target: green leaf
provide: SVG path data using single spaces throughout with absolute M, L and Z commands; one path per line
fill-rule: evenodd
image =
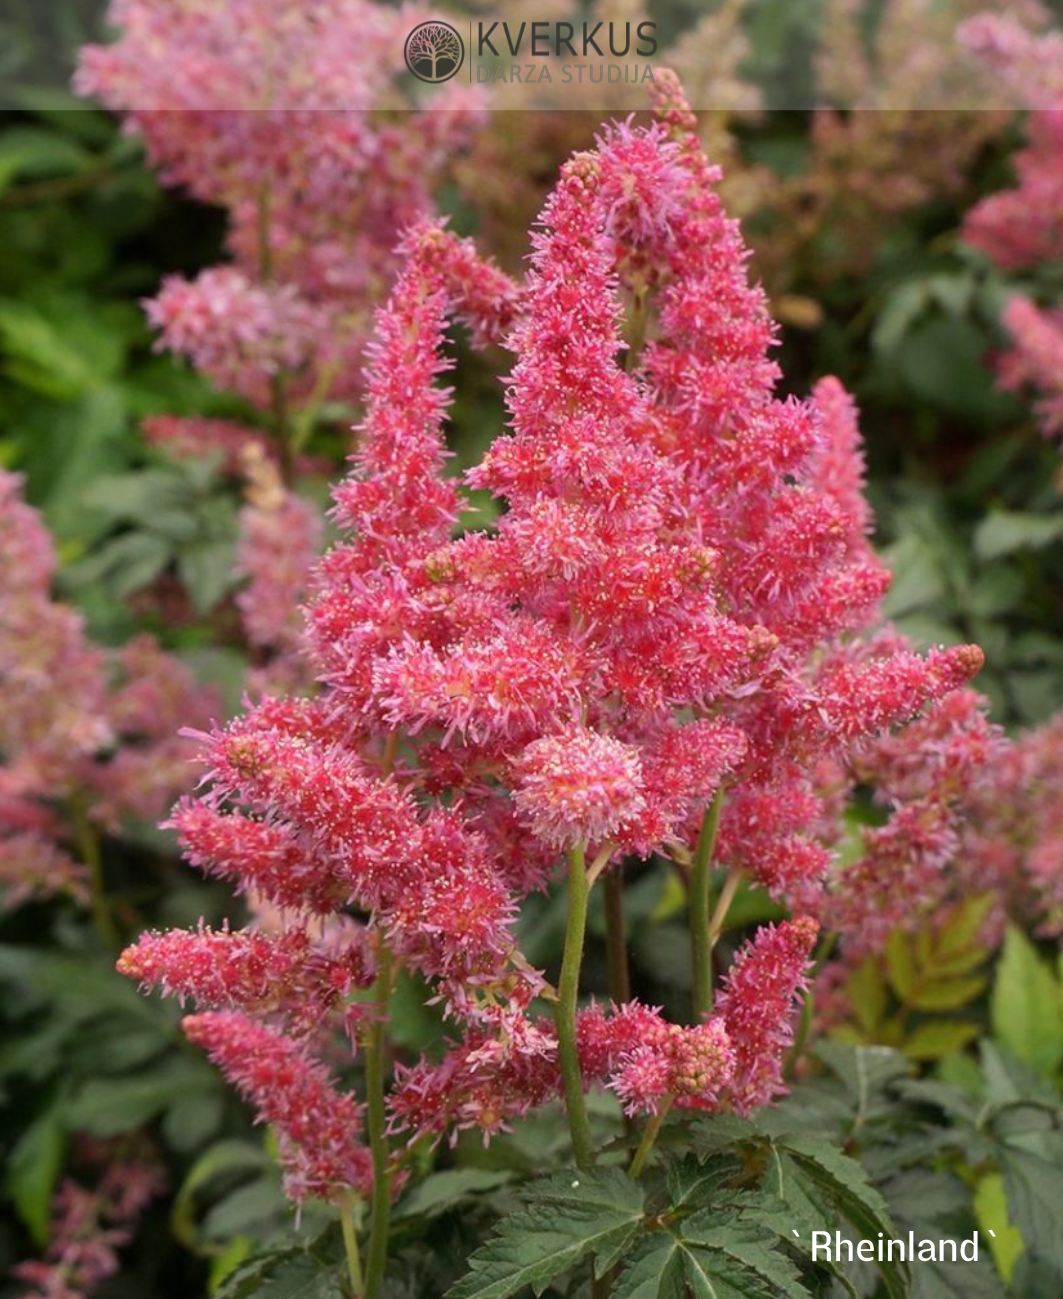
M 395 1215 L 396 1220 L 417 1217 L 434 1217 L 475 1195 L 496 1190 L 512 1180 L 511 1174 L 501 1171 L 471 1168 L 462 1168 L 442 1171 L 431 1175 L 404 1196 Z
M 504 1299 L 529 1286 L 538 1296 L 550 1282 L 589 1255 L 595 1255 L 598 1274 L 610 1268 L 640 1229 L 644 1208 L 642 1188 L 617 1169 L 603 1169 L 585 1173 L 569 1173 L 556 1176 L 531 1190 L 532 1206 L 501 1221 L 494 1237 L 469 1258 L 470 1272 L 448 1291 L 448 1299 Z
M 684 1243 L 699 1247 L 698 1258 L 705 1251 L 724 1255 L 770 1287 L 768 1293 L 790 1299 L 805 1299 L 808 1293 L 791 1261 L 775 1246 L 775 1234 L 757 1225 L 745 1223 L 721 1224 L 713 1221 L 710 1213 L 701 1213 L 684 1222 L 682 1232 Z
M 976 553 L 981 559 L 989 560 L 1023 549 L 1040 549 L 1063 536 L 1063 515 L 1043 515 L 1001 511 L 992 512 L 981 521 L 975 533 L 974 544 Z
M 1058 1143 L 1054 1147 L 1045 1140 L 1052 1158 L 1044 1158 L 1037 1154 L 1006 1146 L 1002 1148 L 1001 1165 L 1008 1216 L 1020 1233 L 1029 1251 L 1051 1265 L 1063 1276 L 1063 1218 L 1060 1214 L 1060 1207 L 1063 1203 L 1063 1170 Z
M 851 1046 L 827 1040 L 817 1045 L 814 1053 L 839 1078 L 854 1106 L 853 1120 L 858 1125 L 863 1123 L 881 1102 L 887 1089 L 908 1075 L 911 1067 L 903 1055 L 891 1048 L 879 1046 Z
M 974 1209 L 980 1229 L 983 1233 L 997 1268 L 1006 1282 L 1010 1280 L 1017 1260 L 1023 1249 L 1022 1235 L 1012 1224 L 1008 1216 L 1003 1180 L 999 1173 L 988 1173 L 978 1183 L 974 1199 Z
M 874 957 L 870 955 L 854 969 L 847 981 L 846 989 L 858 1023 L 865 1034 L 871 1035 L 881 1022 L 886 1012 L 887 1002 L 886 986 Z
M 771 1187 L 780 1198 L 789 1203 L 793 1199 L 804 1216 L 812 1220 L 823 1220 L 822 1205 L 823 1200 L 866 1238 L 874 1241 L 879 1231 L 889 1238 L 895 1233 L 887 1205 L 880 1193 L 871 1185 L 863 1168 L 831 1144 L 810 1137 L 794 1136 L 780 1139 L 777 1144 L 782 1157 L 778 1162 L 778 1187 Z M 903 1299 L 907 1290 L 907 1267 L 898 1263 L 880 1263 L 879 1267 L 890 1299 Z M 812 1194 L 799 1183 L 795 1188 L 793 1174 L 796 1167 L 811 1184 Z
M 66 1130 L 60 1106 L 52 1105 L 27 1126 L 7 1156 L 4 1182 L 6 1191 L 36 1244 L 40 1246 L 47 1242 L 52 1198 L 65 1155 L 67 1140 Z
M 252 1174 L 260 1174 L 272 1168 L 271 1160 L 263 1148 L 244 1141 L 227 1140 L 215 1143 L 204 1152 L 188 1172 L 177 1193 L 171 1214 L 171 1224 L 175 1237 L 188 1248 L 194 1248 L 197 1236 L 195 1217 L 195 1206 L 197 1194 L 214 1181 Z
M 903 931 L 896 929 L 890 934 L 886 948 L 887 971 L 891 987 L 902 1002 L 907 1002 L 916 983 L 915 959 L 911 944 Z
M 927 1011 L 956 1010 L 968 1005 L 983 993 L 987 985 L 987 980 L 979 975 L 965 978 L 944 978 L 939 981 L 925 984 L 911 999 L 910 1004 L 917 1009 Z
M 344 1299 L 344 1290 L 336 1270 L 326 1266 L 308 1250 L 292 1249 L 254 1257 L 237 1267 L 214 1293 L 213 1299 L 259 1299 Z
M 71 1129 L 84 1130 L 99 1136 L 114 1136 L 133 1130 L 193 1092 L 210 1093 L 216 1090 L 217 1082 L 212 1072 L 195 1061 L 173 1058 L 155 1069 L 125 1078 L 91 1079 L 75 1092 L 66 1113 L 67 1124 Z
M 235 555 L 233 543 L 228 540 L 207 539 L 181 550 L 177 559 L 178 573 L 191 598 L 194 609 L 200 616 L 210 612 L 221 600 L 234 584 L 233 574 Z
M 980 1029 L 978 1024 L 960 1021 L 932 1020 L 919 1025 L 904 1043 L 904 1051 L 911 1058 L 917 1060 L 938 1060 L 962 1049 L 979 1035 Z
M 1012 926 L 1007 931 L 992 993 L 990 1009 L 994 1035 L 1021 1060 L 1049 1074 L 1063 1061 L 1063 1000 L 1056 978 L 1021 931 Z
M 87 361 L 68 345 L 51 324 L 26 303 L 6 303 L 0 307 L 0 343 L 5 351 L 4 368 L 9 378 L 39 394 L 63 400 L 78 396 L 94 384 L 95 378 Z
M 624 1268 L 613 1288 L 612 1299 L 683 1299 L 685 1275 L 683 1257 L 678 1240 L 669 1232 L 660 1232 L 646 1238 L 629 1256 Z

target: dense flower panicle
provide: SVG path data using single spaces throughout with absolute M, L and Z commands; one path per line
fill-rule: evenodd
M 293 1193 L 358 1180 L 304 1169 L 317 1150 L 272 1064 L 251 1078 L 246 1060 L 292 1053 L 311 1071 L 310 1046 L 280 1037 L 274 1021 L 307 974 L 289 972 L 285 934 L 356 911 L 399 964 L 425 978 L 454 1038 L 441 1060 L 399 1061 L 389 1105 L 393 1131 L 437 1138 L 473 1126 L 489 1135 L 562 1091 L 558 1029 L 531 1004 L 548 987 L 519 950 L 513 922 L 525 894 L 544 885 L 566 848 L 590 847 L 599 869 L 612 854 L 665 855 L 687 870 L 709 805 L 721 798 L 717 862 L 813 915 L 828 907 L 832 858 L 861 746 L 949 701 L 982 662 L 973 646 L 916 654 L 895 635 L 871 635 L 885 576 L 870 551 L 856 408 L 834 380 L 807 401 L 777 398 L 772 324 L 761 289 L 750 285 L 738 226 L 725 215 L 678 84 L 659 76 L 655 125 L 616 124 L 564 167 L 534 237 L 530 271 L 519 290 L 436 223 L 418 223 L 404 242 L 405 266 L 381 311 L 366 373 L 367 404 L 351 475 L 335 489 L 335 521 L 350 534 L 317 567 L 309 607 L 309 653 L 326 686 L 315 700 L 263 698 L 226 729 L 202 738 L 209 790 L 174 814 L 191 859 L 272 907 L 267 944 L 245 935 L 154 936 L 124 958 L 131 973 L 150 960 L 151 981 L 241 1010 L 193 1018 L 192 1032 L 282 1132 Z M 775 1097 L 818 923 L 805 918 L 760 931 L 738 957 L 710 1020 L 682 1028 L 640 1004 L 581 1011 L 574 1032 L 585 1084 L 613 1088 L 630 1112 L 729 1106 L 744 1111 Z M 510 424 L 466 480 L 503 504 L 495 529 L 451 537 L 463 501 L 458 482 L 445 478 L 445 322 L 463 317 L 480 342 L 504 338 L 516 359 L 505 389 Z M 935 807 L 952 799 L 961 764 L 943 728 Z M 916 823 L 930 795 L 896 777 L 897 813 Z
M 1046 15 L 1040 7 L 1029 6 L 1026 14 L 1012 12 L 1006 15 L 983 12 L 963 23 L 957 33 L 960 43 L 1007 86 L 1023 106 L 1030 109 L 1048 109 L 1063 102 L 1063 35 L 1057 31 L 1031 32 L 1023 23 L 1024 18 L 1043 21 Z
M 314 1031 L 351 991 L 369 986 L 374 971 L 365 951 L 351 942 L 337 958 L 322 952 L 309 931 L 290 927 L 276 937 L 260 931 L 213 931 L 203 925 L 195 932 L 146 933 L 124 952 L 118 963 L 119 972 L 139 982 L 146 989 L 160 988 L 164 994 L 211 1009 L 236 1010 L 263 1016 L 278 1016 L 298 1032 Z
M 0 910 L 14 910 L 30 900 L 44 900 L 56 897 L 69 897 L 81 905 L 87 905 L 90 895 L 87 868 L 56 843 L 55 839 L 37 832 L 13 828 L 7 820 L 7 807 L 0 807 Z
M 320 866 L 310 845 L 304 842 L 290 825 L 251 818 L 236 812 L 220 812 L 202 801 L 187 799 L 178 804 L 171 818 L 163 827 L 177 830 L 188 862 L 205 873 L 231 883 L 238 893 L 251 892 L 288 911 L 327 916 L 345 903 L 349 887 Z
M 103 1169 L 92 1189 L 71 1177 L 63 1178 L 53 1199 L 48 1248 L 43 1258 L 19 1263 L 11 1274 L 26 1285 L 25 1299 L 88 1299 L 102 1283 L 119 1271 L 121 1261 L 118 1252 L 132 1240 L 137 1222 L 148 1205 L 165 1190 L 165 1178 L 158 1162 L 149 1152 L 133 1157 L 103 1143 L 90 1144 L 82 1140 L 76 1153 L 80 1162 Z
M 528 744 L 516 764 L 515 802 L 538 837 L 562 850 L 581 844 L 599 844 L 614 837 L 645 808 L 639 751 L 611 737 L 582 728 L 571 727 Z
M 433 190 L 479 119 L 478 93 L 456 82 L 441 91 L 431 109 L 418 110 L 397 91 L 393 55 L 421 10 L 394 9 L 364 0 L 314 0 L 294 8 L 287 0 L 240 0 L 224 7 L 202 0 L 176 7 L 156 0 L 113 0 L 108 17 L 121 34 L 113 45 L 85 47 L 75 86 L 122 113 L 166 181 L 229 213 L 228 243 L 235 265 L 208 270 L 191 282 L 173 276 L 149 308 L 166 346 L 187 355 L 210 377 L 268 411 L 283 377 L 286 399 L 312 404 L 324 396 L 353 399 L 359 392 L 359 362 L 370 307 L 381 298 L 395 266 L 394 235 L 433 209 Z M 381 104 L 408 108 L 399 121 L 368 111 Z
M 823 439 L 810 458 L 809 477 L 812 484 L 832 498 L 845 523 L 849 548 L 862 556 L 872 559 L 868 538 L 873 528 L 871 510 L 865 494 L 866 468 L 855 401 L 836 378 L 826 378 L 817 383 L 812 393 L 812 400 L 820 416 Z
M 1019 923 L 1036 926 L 1041 934 L 1054 938 L 1063 933 L 1063 714 L 1058 714 L 1044 724 L 1025 733 L 998 755 L 971 792 L 966 820 L 960 828 L 959 859 L 974 878 L 974 887 L 981 886 L 1001 901 L 990 921 L 997 936 L 1001 933 L 1004 919 L 1009 915 Z
M 299 1202 L 309 1196 L 335 1201 L 351 1190 L 364 1192 L 371 1183 L 370 1153 L 360 1142 L 361 1110 L 352 1096 L 336 1089 L 325 1068 L 291 1039 L 236 1012 L 213 1011 L 185 1017 L 182 1026 L 190 1041 L 202 1047 L 234 1087 L 252 1104 L 259 1121 L 272 1125 L 279 1139 L 287 1194 Z
M 1035 408 L 1045 435 L 1063 437 L 1063 309 L 1042 310 L 1026 298 L 1016 296 L 1008 305 L 1003 314 L 1003 322 L 1014 345 L 1001 357 L 998 370 L 1001 387 L 1011 391 L 1033 389 L 1037 394 Z
M 149 322 L 159 331 L 156 349 L 173 351 L 186 357 L 219 387 L 231 389 L 262 408 L 269 405 L 273 381 L 284 371 L 298 371 L 307 367 L 314 353 L 316 320 L 312 312 L 291 286 L 258 285 L 242 272 L 230 267 L 205 269 L 193 282 L 178 276 L 166 277 L 156 298 L 145 303 Z
M 734 1049 L 734 1078 L 731 1085 L 733 1103 L 740 1113 L 770 1102 L 782 1089 L 782 1054 L 792 1041 L 794 999 L 806 986 L 811 953 L 819 925 L 807 917 L 773 926 L 765 926 L 737 955 L 723 983 L 716 1007 Z
M 85 870 L 74 849 L 75 830 L 66 821 L 84 816 L 95 828 L 116 832 L 126 817 L 156 819 L 179 792 L 190 785 L 189 744 L 176 733 L 182 723 L 204 721 L 217 707 L 216 694 L 197 685 L 189 671 L 148 636 L 138 636 L 119 649 L 106 651 L 88 641 L 81 615 L 51 598 L 56 556 L 37 513 L 23 501 L 19 476 L 0 472 L 0 509 L 5 525 L 0 531 L 0 685 L 6 702 L 0 716 L 0 867 L 5 906 L 59 894 L 85 901 Z
M 643 1113 L 656 1114 L 666 1099 L 674 1102 L 678 1109 L 714 1109 L 726 1094 L 734 1076 L 735 1053 L 727 1030 L 721 1018 L 715 1017 L 706 1023 L 690 1027 L 668 1024 L 620 1058 L 609 1084 L 619 1097 L 628 1115 Z
M 241 513 L 236 572 L 247 581 L 235 597 L 248 643 L 258 653 L 268 658 L 263 675 L 268 684 L 296 688 L 301 684 L 304 624 L 299 607 L 307 592 L 312 567 L 320 551 L 323 531 L 321 518 L 311 503 L 286 488 L 276 466 L 253 444 L 244 451 L 243 461 L 247 482 L 247 502 Z

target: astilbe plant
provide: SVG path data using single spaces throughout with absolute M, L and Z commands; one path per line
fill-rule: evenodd
M 165 1190 L 165 1176 L 157 1155 L 148 1146 L 123 1150 L 112 1143 L 83 1140 L 77 1153 L 83 1174 L 82 1179 L 64 1178 L 55 1196 L 46 1257 L 22 1263 L 13 1268 L 13 1276 L 26 1285 L 25 1299 L 84 1299 L 120 1269 L 119 1251 L 130 1242 L 142 1213 Z M 84 1171 L 95 1172 L 94 1185 L 85 1185 Z
M 0 726 L 0 900 L 8 908 L 32 899 L 67 894 L 93 909 L 102 934 L 114 945 L 113 924 L 104 895 L 101 838 L 120 834 L 127 820 L 153 821 L 190 784 L 188 763 L 194 747 L 176 732 L 191 717 L 209 718 L 219 707 L 215 693 L 198 685 L 188 670 L 149 636 L 139 636 L 113 651 L 91 643 L 79 612 L 53 597 L 56 557 L 52 540 L 37 512 L 23 500 L 20 476 L 4 472 L 0 474 L 0 515 L 4 523 L 0 545 L 0 684 L 5 700 Z
M 242 0 L 232 4 L 114 0 L 107 15 L 119 38 L 111 45 L 83 48 L 75 88 L 120 113 L 165 182 L 225 211 L 228 260 L 190 278 L 170 274 L 145 308 L 160 347 L 186 359 L 215 386 L 239 397 L 248 409 L 243 421 L 172 415 L 150 417 L 145 433 L 157 445 L 176 455 L 219 454 L 246 491 L 247 505 L 241 516 L 238 577 L 247 581 L 239 603 L 259 685 L 294 686 L 299 662 L 292 650 L 291 610 L 304 597 L 306 575 L 318 553 L 322 528 L 294 487 L 315 465 L 300 453 L 326 412 L 360 399 L 361 355 L 374 308 L 384 297 L 395 271 L 394 233 L 435 210 L 435 193 L 481 119 L 478 92 L 457 81 L 440 89 L 430 107 L 420 107 L 396 84 L 395 57 L 408 30 L 431 13 L 414 7 L 393 8 L 366 0 Z M 260 449 L 279 471 L 270 485 Z
M 419 225 L 405 238 L 403 271 L 377 321 L 366 381 L 368 404 L 351 475 L 334 490 L 334 519 L 348 536 L 321 561 L 308 614 L 314 660 L 327 688 L 315 699 L 267 698 L 202 740 L 208 787 L 172 816 L 191 863 L 275 904 L 280 930 L 145 934 L 120 960 L 126 975 L 197 1004 L 185 1027 L 278 1135 L 288 1194 L 332 1201 L 345 1221 L 355 1291 L 378 1295 L 386 1257 L 389 1210 L 415 1141 L 477 1128 L 487 1138 L 543 1102 L 563 1099 L 578 1167 L 595 1161 L 585 1092 L 603 1085 L 647 1125 L 633 1168 L 640 1171 L 668 1109 L 746 1112 L 779 1096 L 796 1000 L 805 986 L 820 919 L 840 913 L 837 895 L 866 887 L 862 872 L 827 883 L 840 814 L 839 775 L 867 742 L 953 695 L 982 661 L 972 646 L 916 654 L 892 637 L 864 638 L 888 579 L 869 549 L 855 411 L 839 384 L 825 384 L 810 401 L 777 398 L 772 326 L 761 290 L 749 286 L 740 232 L 723 211 L 676 82 L 659 76 L 654 126 L 615 125 L 565 165 L 535 235 L 530 273 L 519 289 L 435 224 Z M 462 493 L 445 468 L 445 328 L 452 314 L 484 342 L 505 334 L 516 361 L 505 388 L 510 424 L 467 479 L 506 505 L 497 530 L 451 537 Z M 624 989 L 623 868 L 627 857 L 673 862 L 688 886 L 694 995 L 690 1023 L 673 1023 Z M 454 1030 L 443 1057 L 399 1063 L 386 1086 L 387 1001 L 399 969 L 421 976 Z M 521 954 L 515 924 L 523 900 L 561 873 L 567 882 L 567 926 L 557 987 Z M 714 998 L 713 951 L 740 880 L 791 903 L 796 918 L 760 928 L 736 955 Z M 608 892 L 614 1003 L 578 1003 L 589 896 L 596 886 Z M 364 1067 L 364 1101 L 343 1088 L 324 1063 L 330 1028 L 343 1027 Z M 373 1204 L 364 1286 L 353 1224 L 363 1197 Z M 727 881 L 713 898 L 714 867 Z
M 960 33 L 961 41 L 1033 110 L 1027 118 L 1027 142 L 1015 158 L 1016 187 L 985 198 L 967 214 L 964 237 L 1006 272 L 1035 272 L 1063 259 L 1063 36 L 1058 32 L 1036 35 L 1008 18 L 985 13 L 965 24 Z M 1012 344 L 1000 360 L 999 373 L 1001 385 L 1010 390 L 1033 390 L 1037 395 L 1037 412 L 1046 436 L 1063 435 L 1063 314 L 1057 300 L 1039 304 L 1026 294 L 1015 294 L 1004 309 L 1003 322 Z

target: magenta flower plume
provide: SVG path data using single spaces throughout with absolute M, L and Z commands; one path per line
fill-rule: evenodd
M 857 409 L 838 382 L 825 380 L 808 401 L 778 398 L 773 326 L 762 291 L 750 284 L 739 230 L 723 211 L 677 84 L 660 77 L 654 125 L 615 124 L 564 166 L 534 236 L 528 276 L 518 287 L 435 222 L 415 223 L 403 242 L 404 262 L 368 350 L 365 411 L 349 476 L 334 489 L 334 518 L 345 535 L 316 568 L 308 610 L 307 655 L 325 686 L 317 699 L 263 698 L 225 729 L 201 737 L 207 789 L 178 806 L 173 821 L 194 864 L 278 909 L 262 932 L 148 936 L 122 958 L 128 974 L 211 1008 L 190 1030 L 282 1135 L 293 1195 L 362 1186 L 367 1169 L 353 1135 L 359 1107 L 327 1080 L 303 1005 L 343 1022 L 342 999 L 373 972 L 376 1006 L 357 1017 L 378 1172 L 383 1166 L 381 1018 L 396 966 L 423 979 L 446 1016 L 447 1042 L 437 1058 L 398 1058 L 386 1104 L 391 1135 L 413 1142 L 477 1127 L 486 1136 L 563 1093 L 571 1115 L 586 1086 L 609 1088 L 631 1114 L 728 1107 L 744 1112 L 779 1095 L 796 1000 L 804 986 L 818 921 L 843 914 L 832 869 L 846 802 L 873 745 L 952 701 L 982 663 L 970 645 L 921 654 L 878 626 L 878 602 L 889 578 L 871 552 Z M 760 930 L 740 952 L 711 1012 L 706 996 L 687 1026 L 635 1001 L 577 1009 L 570 941 L 556 990 L 519 950 L 516 920 L 526 896 L 567 872 L 570 936 L 580 937 L 581 905 L 603 871 L 610 888 L 625 856 L 668 858 L 688 882 L 699 951 L 719 936 L 703 905 L 712 864 L 771 892 L 803 918 Z M 465 481 L 501 502 L 497 527 L 454 535 L 465 503 L 463 484 L 447 473 L 447 328 L 462 319 L 476 343 L 504 342 L 515 358 L 504 388 L 509 422 Z M 904 781 L 884 756 L 897 818 L 952 804 L 960 763 L 944 759 L 933 790 Z M 327 952 L 305 946 L 319 925 L 331 926 Z M 877 883 L 854 872 L 845 884 L 872 897 Z M 977 710 L 959 713 L 956 728 L 977 736 Z M 534 1004 L 543 993 L 559 1007 L 551 1018 Z M 849 912 L 859 931 L 870 908 Z
M 371 1179 L 368 1151 L 360 1140 L 360 1108 L 351 1096 L 336 1090 L 323 1066 L 306 1055 L 293 1041 L 242 1015 L 229 1012 L 208 1012 L 186 1017 L 182 1025 L 190 1041 L 202 1047 L 236 1089 L 251 1103 L 260 1121 L 270 1124 L 279 1137 L 287 1193 L 296 1201 L 312 1196 L 331 1201 L 352 1190 L 365 1190 Z
M 818 923 L 806 917 L 776 926 L 767 926 L 737 955 L 718 998 L 717 1009 L 734 1049 L 734 1076 L 731 1086 L 732 1102 L 741 1113 L 774 1100 L 782 1089 L 782 1055 L 793 1039 L 792 1017 L 795 998 L 807 985 L 811 950 L 818 932 Z

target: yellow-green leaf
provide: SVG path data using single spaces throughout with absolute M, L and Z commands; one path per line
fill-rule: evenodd
M 979 1026 L 972 1022 L 944 1020 L 932 1020 L 918 1026 L 903 1044 L 902 1050 L 911 1058 L 919 1060 L 933 1060 L 942 1058 L 962 1049 L 979 1035 Z
M 905 934 L 899 930 L 894 930 L 887 943 L 886 950 L 887 971 L 891 987 L 902 1001 L 906 1001 L 915 985 L 915 968 L 912 948 Z
M 1024 1247 L 1022 1235 L 1009 1221 L 1002 1176 L 998 1173 L 989 1173 L 978 1182 L 974 1199 L 974 1209 L 980 1230 L 985 1234 L 994 1263 L 1005 1282 L 1010 1282 L 1016 1262 Z
M 948 978 L 927 984 L 919 989 L 911 999 L 910 1004 L 919 1010 L 955 1010 L 970 1004 L 985 990 L 988 981 L 984 977 L 977 976 L 966 978 Z

